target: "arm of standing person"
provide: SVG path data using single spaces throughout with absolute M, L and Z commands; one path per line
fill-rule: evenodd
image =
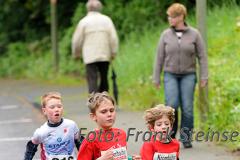
M 197 32 L 196 45 L 198 61 L 199 61 L 200 71 L 200 85 L 201 87 L 205 87 L 207 85 L 208 81 L 208 63 L 206 49 L 203 39 L 198 31 Z
M 111 60 L 113 60 L 116 56 L 118 50 L 119 44 L 118 36 L 114 25 L 111 19 L 110 20 L 109 26 L 110 24 L 109 31 L 110 46 L 111 50 Z
M 84 37 L 84 25 L 82 21 L 80 21 L 77 26 L 76 30 L 74 32 L 72 39 L 72 47 L 71 45 L 72 51 L 72 57 L 76 59 L 79 59 L 81 56 L 82 52 L 82 48 Z
M 157 89 L 161 88 L 160 87 L 161 82 L 160 77 L 163 67 L 164 60 L 165 56 L 164 41 L 164 34 L 162 34 L 160 38 L 157 50 L 154 66 L 153 75 L 153 82 Z

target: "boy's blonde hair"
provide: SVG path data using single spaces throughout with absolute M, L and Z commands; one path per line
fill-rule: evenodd
M 63 100 L 62 99 L 61 94 L 58 92 L 49 92 L 45 94 L 41 97 L 41 104 L 43 108 L 47 106 L 46 105 L 47 101 L 54 98 L 55 99 Z
M 98 108 L 102 101 L 106 100 L 106 99 L 111 101 L 114 106 L 115 106 L 115 102 L 113 98 L 107 93 L 109 92 L 104 91 L 106 92 L 98 93 L 94 93 L 90 94 L 89 99 L 88 97 L 87 105 L 90 111 L 90 113 L 95 113 L 96 109 Z
M 170 124 L 172 127 L 175 120 L 175 111 L 172 107 L 163 105 L 164 104 L 159 104 L 157 105 L 153 108 L 146 110 L 145 113 L 144 118 L 146 122 L 149 127 L 149 128 L 153 128 L 154 126 L 155 121 L 163 117 L 163 115 L 166 115 L 169 119 L 171 124 Z
M 167 13 L 169 16 L 176 17 L 182 15 L 184 16 L 184 20 L 186 18 L 187 14 L 187 10 L 185 6 L 179 3 L 174 3 L 167 9 Z

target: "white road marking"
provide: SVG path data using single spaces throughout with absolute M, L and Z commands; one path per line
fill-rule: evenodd
M 31 137 L 14 137 L 10 138 L 0 138 L 0 142 L 9 142 L 22 141 L 27 141 L 31 140 Z
M 8 124 L 21 123 L 31 123 L 32 121 L 32 119 L 26 118 L 21 118 L 23 119 L 10 120 L 6 120 L 0 121 L 0 124 Z
M 2 110 L 15 109 L 20 107 L 17 105 L 6 105 L 4 106 L 0 106 L 0 109 Z

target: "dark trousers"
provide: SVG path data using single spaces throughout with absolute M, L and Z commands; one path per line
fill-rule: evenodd
M 86 70 L 88 86 L 88 92 L 90 93 L 95 92 L 99 92 L 108 91 L 109 87 L 108 82 L 108 76 L 109 62 L 94 62 L 96 63 L 87 64 L 86 66 Z M 100 78 L 100 82 L 97 81 L 99 81 Z M 97 84 L 99 83 L 99 85 Z

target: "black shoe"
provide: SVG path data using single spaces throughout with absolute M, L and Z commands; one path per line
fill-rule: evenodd
M 184 149 L 185 148 L 192 148 L 192 146 L 191 142 L 183 142 Z

